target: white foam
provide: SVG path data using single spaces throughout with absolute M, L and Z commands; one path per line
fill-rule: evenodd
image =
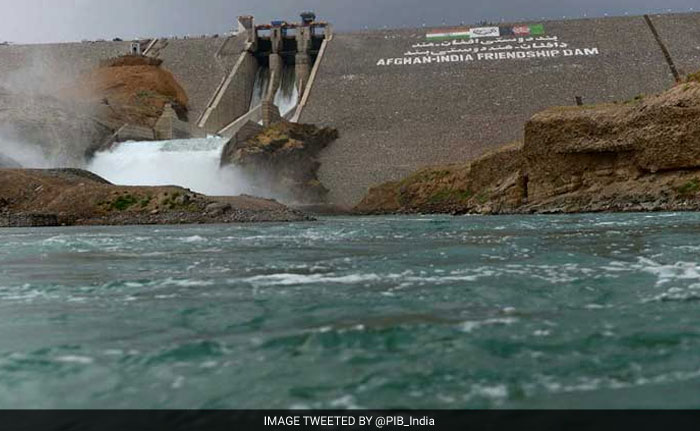
M 623 381 L 615 378 L 583 377 L 578 378 L 575 382 L 565 383 L 555 381 L 553 377 L 549 376 L 538 376 L 536 384 L 525 384 L 527 392 L 534 393 L 536 387 L 540 386 L 550 393 L 570 393 L 595 391 L 603 389 L 621 389 L 682 382 L 693 380 L 700 378 L 700 370 L 684 370 L 660 374 L 655 376 L 639 376 L 630 381 Z
M 675 280 L 691 280 L 700 279 L 700 266 L 694 262 L 677 262 L 674 264 L 660 264 L 645 258 L 639 258 L 639 267 L 642 271 L 656 275 L 658 279 L 657 286 L 659 286 Z
M 211 195 L 235 195 L 248 192 L 248 187 L 242 175 L 233 168 L 220 168 L 221 153 L 226 142 L 225 138 L 215 137 L 208 138 L 149 142 L 130 142 L 122 143 L 110 150 L 96 153 L 87 169 L 117 185 L 131 185 L 156 186 L 175 185 L 184 187 L 200 193 Z
M 519 321 L 515 318 L 495 318 L 481 321 L 466 321 L 461 323 L 458 327 L 458 329 L 466 333 L 470 333 L 477 329 L 481 328 L 485 326 L 502 325 L 510 325 Z
M 700 300 L 700 283 L 695 283 L 686 288 L 672 287 L 665 292 L 662 293 L 646 300 L 643 302 L 672 301 L 681 301 Z
M 350 410 L 356 410 L 361 408 L 356 402 L 355 397 L 351 395 L 346 395 L 339 398 L 330 401 L 330 406 L 334 408 L 338 408 Z
M 305 284 L 330 283 L 351 284 L 370 281 L 377 281 L 382 278 L 376 274 L 352 274 L 344 276 L 335 276 L 331 274 L 311 274 L 307 275 L 299 274 L 281 273 L 279 274 L 272 274 L 252 277 L 242 280 L 256 285 L 264 285 L 271 286 L 278 285 L 283 286 Z
M 72 363 L 84 365 L 92 364 L 95 361 L 92 357 L 83 356 L 65 355 L 67 356 L 62 356 L 55 358 L 56 361 L 66 363 Z
M 204 238 L 198 235 L 193 235 L 195 236 L 191 236 L 181 239 L 185 242 L 190 243 L 199 243 L 208 241 Z
M 186 279 L 182 280 L 168 279 L 163 282 L 162 286 L 167 286 L 190 287 L 202 287 L 211 286 L 215 284 L 215 282 L 210 280 L 190 280 Z
M 508 390 L 506 386 L 502 384 L 490 386 L 475 385 L 473 386 L 470 393 L 471 397 L 479 396 L 494 399 L 502 399 L 508 397 Z

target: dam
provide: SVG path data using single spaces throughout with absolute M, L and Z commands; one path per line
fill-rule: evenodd
M 251 16 L 239 16 L 236 31 L 229 35 L 188 38 L 156 38 L 130 42 L 92 42 L 65 44 L 0 46 L 0 87 L 36 64 L 76 75 L 97 66 L 102 60 L 134 51 L 162 60 L 163 67 L 171 72 L 189 95 L 188 119 L 174 120 L 165 138 L 181 135 L 197 139 L 216 134 L 231 139 L 245 124 L 266 122 L 265 102 L 279 106 L 281 115 L 290 120 L 337 128 L 340 137 L 320 154 L 319 180 L 329 189 L 329 203 L 344 207 L 355 205 L 371 186 L 402 177 L 424 166 L 465 161 L 500 146 L 523 139 L 523 124 L 536 112 L 548 107 L 621 101 L 664 90 L 700 67 L 700 13 L 551 21 L 483 24 L 476 26 L 380 30 L 345 33 L 334 32 L 330 24 L 316 19 L 314 14 L 303 14 L 300 23 L 279 21 L 258 25 Z M 137 131 L 127 138 L 134 140 L 148 140 Z M 113 123 L 112 129 L 126 126 Z
M 523 23 L 493 26 L 495 37 L 459 38 L 460 29 L 451 30 L 446 37 L 433 37 L 446 32 L 439 29 L 410 29 L 334 35 L 321 64 L 308 101 L 299 120 L 339 127 L 340 138 L 322 154 L 320 178 L 331 191 L 330 198 L 335 204 L 354 205 L 371 185 L 400 178 L 421 167 L 466 160 L 499 146 L 522 139 L 523 125 L 531 115 L 547 107 L 575 105 L 577 97 L 584 103 L 597 103 L 631 99 L 638 95 L 658 92 L 671 86 L 678 76 L 700 69 L 700 14 L 654 16 Z

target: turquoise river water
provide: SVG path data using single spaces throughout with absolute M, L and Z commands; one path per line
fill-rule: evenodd
M 400 217 L 324 218 L 315 223 L 152 227 L 95 227 L 0 230 L 0 408 L 517 408 L 700 407 L 700 213 L 657 214 L 477 217 Z

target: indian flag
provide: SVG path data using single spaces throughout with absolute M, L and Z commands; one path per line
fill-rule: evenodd
M 427 33 L 426 37 L 431 40 L 435 40 L 469 38 L 471 33 L 469 28 L 449 28 L 445 29 L 435 30 Z

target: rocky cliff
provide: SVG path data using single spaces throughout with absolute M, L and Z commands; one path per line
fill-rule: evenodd
M 260 193 L 280 199 L 284 202 L 298 204 L 317 204 L 326 202 L 327 190 L 316 177 L 319 166 L 318 153 L 338 137 L 337 130 L 330 128 L 319 128 L 313 125 L 302 124 L 280 121 L 264 129 L 251 123 L 243 132 L 248 134 L 242 137 L 241 132 L 228 143 L 224 149 L 222 157 L 222 165 L 235 165 L 242 169 L 253 184 L 260 188 Z
M 641 96 L 626 102 L 591 106 L 551 108 L 535 115 L 526 123 L 523 145 L 512 145 L 468 163 L 425 169 L 401 181 L 388 183 L 373 188 L 357 207 L 358 211 L 368 213 L 403 212 L 495 213 L 681 210 L 700 210 L 700 75 L 691 75 L 686 81 L 659 95 Z

